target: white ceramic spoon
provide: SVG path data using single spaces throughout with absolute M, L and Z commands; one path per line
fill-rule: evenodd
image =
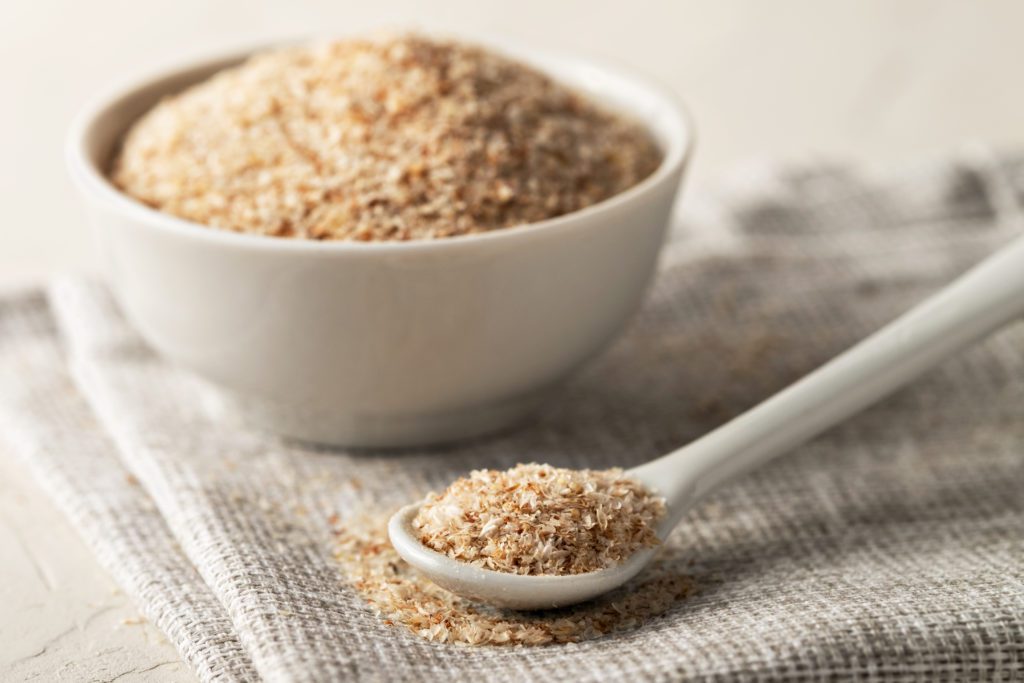
M 668 513 L 659 528 L 659 537 L 665 539 L 687 511 L 710 492 L 748 471 L 801 444 L 898 389 L 944 359 L 1024 315 L 1024 238 L 1020 238 L 920 305 L 843 354 L 761 404 L 687 446 L 626 472 L 667 499 Z M 614 589 L 637 574 L 655 554 L 653 550 L 640 551 L 618 566 L 585 574 L 562 576 L 522 576 L 481 569 L 453 560 L 422 545 L 410 524 L 419 507 L 419 503 L 402 508 L 388 523 L 391 543 L 403 558 L 437 584 L 454 593 L 486 603 L 518 609 L 541 609 L 578 603 Z

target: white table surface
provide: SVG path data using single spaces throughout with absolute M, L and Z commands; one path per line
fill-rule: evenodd
M 469 34 L 476 32 L 617 61 L 644 70 L 677 90 L 690 104 L 699 125 L 699 146 L 692 181 L 699 186 L 731 165 L 753 157 L 802 158 L 813 155 L 885 164 L 945 153 L 975 143 L 1012 146 L 1024 144 L 1024 38 L 1024 3 L 1017 0 L 861 0 L 854 2 L 815 0 L 661 0 L 550 0 L 418 2 L 414 0 L 158 0 L 130 3 L 107 0 L 2 0 L 0 10 L 0 190 L 6 219 L 0 227 L 0 284 L 93 266 L 89 237 L 62 164 L 63 133 L 75 111 L 97 88 L 184 55 L 284 36 L 418 26 Z M 139 617 L 35 484 L 0 445 L 0 680 L 189 681 L 191 674 L 153 625 L 133 622 Z

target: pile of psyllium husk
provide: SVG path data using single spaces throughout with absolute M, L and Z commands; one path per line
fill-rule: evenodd
M 665 513 L 665 500 L 650 494 L 640 483 L 624 477 L 622 470 L 574 470 L 529 463 L 506 471 L 478 470 L 457 481 L 440 494 L 429 495 L 412 523 L 424 545 L 457 560 L 489 570 L 518 574 L 547 575 L 579 574 L 617 565 L 640 548 L 657 546 L 656 523 Z
M 425 545 L 454 558 L 493 570 L 523 574 L 575 574 L 613 566 L 637 550 L 657 544 L 654 526 L 666 510 L 664 501 L 622 475 L 621 470 L 575 471 L 540 465 L 521 465 L 504 472 L 483 469 L 453 483 L 445 492 L 430 495 L 413 524 Z M 694 591 L 692 580 L 672 568 L 677 565 L 662 558 L 630 584 L 596 600 L 569 608 L 536 612 L 520 612 L 492 607 L 456 596 L 433 584 L 401 559 L 386 537 L 387 514 L 336 524 L 336 557 L 348 579 L 388 624 L 402 626 L 431 641 L 477 645 L 536 645 L 575 642 L 633 628 L 660 614 Z
M 476 46 L 412 35 L 334 41 L 261 53 L 159 103 L 131 128 L 113 165 L 112 180 L 125 192 L 155 209 L 208 226 L 243 233 L 322 240 L 410 240 L 465 235 L 537 222 L 585 208 L 636 185 L 658 167 L 662 154 L 643 127 L 593 102 L 525 64 Z

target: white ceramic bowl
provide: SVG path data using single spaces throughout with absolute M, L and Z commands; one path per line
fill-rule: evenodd
M 651 278 L 692 141 L 692 130 L 681 107 L 665 91 L 634 76 L 577 59 L 542 55 L 501 47 L 504 51 L 646 124 L 663 148 L 664 162 L 651 177 L 629 190 L 592 207 L 540 223 L 477 235 L 399 243 L 312 242 L 239 234 L 207 228 L 148 208 L 117 190 L 104 174 L 125 129 L 162 96 L 177 91 L 245 58 L 244 53 L 207 60 L 164 72 L 116 91 L 82 114 L 71 133 L 68 154 L 71 173 L 88 204 L 110 285 L 125 313 L 148 342 L 166 357 L 226 389 L 254 422 L 278 433 L 308 441 L 356 447 L 398 447 L 443 442 L 486 433 L 526 417 L 558 383 L 611 341 L 637 307 Z

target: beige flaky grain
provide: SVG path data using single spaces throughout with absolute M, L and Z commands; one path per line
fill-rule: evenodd
M 638 183 L 656 169 L 661 155 L 649 135 L 638 126 L 598 106 L 525 65 L 475 46 L 412 35 L 402 35 L 290 48 L 258 55 L 160 103 L 130 129 L 112 169 L 113 181 L 128 194 L 161 211 L 216 228 L 247 233 L 326 240 L 408 240 L 470 234 L 545 220 L 595 204 Z
M 451 484 L 443 493 L 430 493 L 412 523 L 423 544 L 454 559 L 498 572 L 534 575 L 578 574 L 615 566 L 641 548 L 657 545 L 656 525 L 665 512 L 665 500 L 650 493 L 643 485 L 624 476 L 622 470 L 574 470 L 535 464 L 521 464 L 507 471 L 477 470 Z
M 400 558 L 389 542 L 386 527 L 389 514 L 368 516 L 343 522 L 334 519 L 335 557 L 347 582 L 356 589 L 387 625 L 404 628 L 426 640 L 463 645 L 530 646 L 577 642 L 637 628 L 655 619 L 694 593 L 695 585 L 692 579 L 677 569 L 683 564 L 680 558 L 660 556 L 638 577 L 623 587 L 596 600 L 570 608 L 532 612 L 521 612 L 491 607 L 459 597 L 433 584 Z

